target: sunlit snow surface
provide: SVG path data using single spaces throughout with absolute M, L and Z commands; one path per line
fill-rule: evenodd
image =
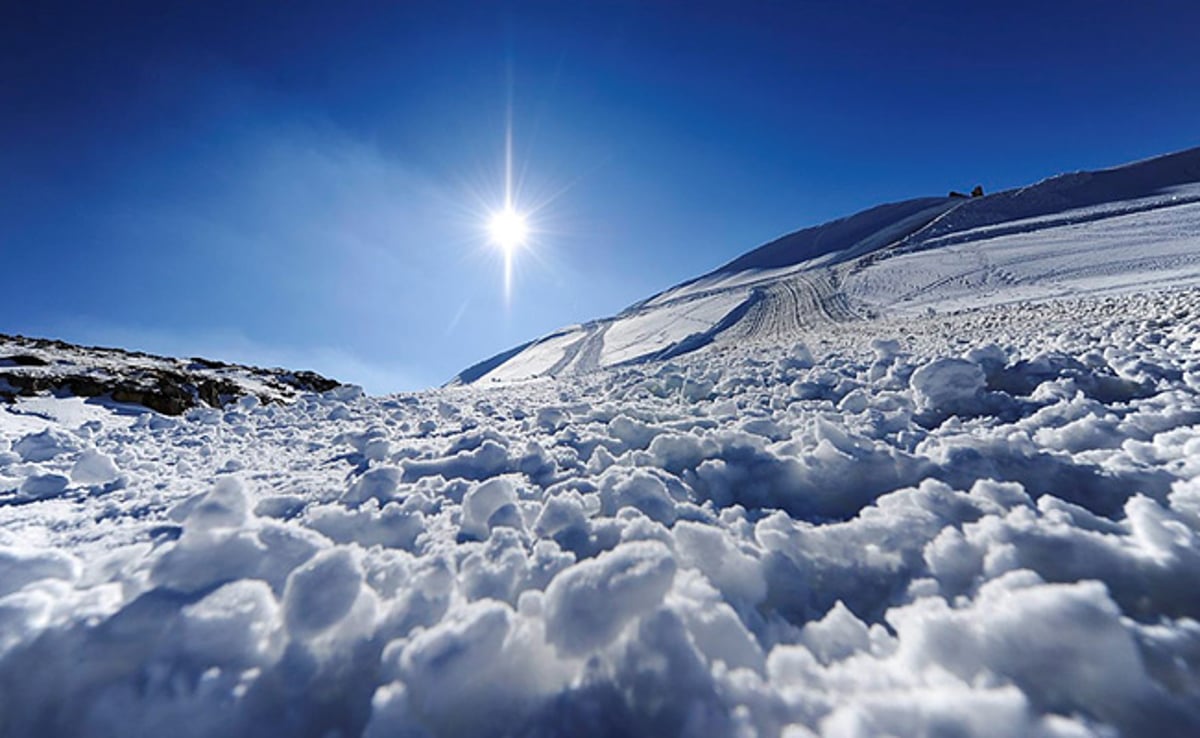
M 969 736 L 1196 735 L 1200 719 L 1200 290 L 1168 290 L 812 327 L 800 343 L 718 346 L 672 361 L 502 386 L 479 385 L 383 399 L 343 389 L 281 405 L 242 404 L 173 418 L 45 397 L 0 409 L 0 735 L 621 736 Z

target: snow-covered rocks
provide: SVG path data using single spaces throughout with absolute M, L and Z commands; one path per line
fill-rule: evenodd
M 194 407 L 220 408 L 236 401 L 248 410 L 261 401 L 275 402 L 291 400 L 301 392 L 325 391 L 340 387 L 339 383 L 309 371 L 292 371 L 241 366 L 198 358 L 183 360 L 115 349 L 79 346 L 59 341 L 0 334 L 0 402 L 12 402 L 15 398 L 51 394 L 105 399 L 117 403 L 140 406 L 165 414 L 178 415 Z

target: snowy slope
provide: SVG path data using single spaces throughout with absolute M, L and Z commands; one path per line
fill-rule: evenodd
M 861 221 L 840 226 L 855 242 L 830 244 L 810 233 L 790 243 L 820 268 L 780 265 L 783 245 L 650 300 L 618 319 L 575 327 L 482 368 L 481 376 L 521 360 L 535 381 L 479 383 L 382 398 L 345 386 L 269 404 L 250 394 L 218 408 L 200 403 L 177 416 L 62 393 L 19 396 L 0 406 L 0 736 L 708 736 L 731 738 L 1200 736 L 1200 293 L 1194 263 L 1196 206 L 1188 187 L 1058 210 L 985 217 L 955 208 L 932 214 L 918 203 L 891 210 L 905 224 Z M 110 359 L 116 379 L 139 369 Z M 965 225 L 940 229 L 957 212 Z M 1180 156 L 1157 161 L 1173 172 Z
M 759 248 L 702 277 L 670 289 L 605 320 L 562 331 L 527 346 L 507 359 L 461 374 L 458 381 L 520 380 L 536 376 L 569 374 L 685 353 L 716 344 L 750 340 L 787 340 L 799 337 L 815 323 L 837 323 L 927 309 L 953 309 L 1081 294 L 1106 294 L 1153 284 L 1191 285 L 1200 281 L 1200 148 L 1101 171 L 1061 175 L 1030 186 L 974 199 L 926 198 L 876 207 L 853 216 L 791 234 Z

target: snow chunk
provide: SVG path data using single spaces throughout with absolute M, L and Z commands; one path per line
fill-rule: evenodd
M 1146 675 L 1134 641 L 1120 621 L 1120 612 L 1100 583 L 1092 581 L 1069 584 L 1044 584 L 1028 570 L 1009 573 L 985 585 L 970 610 L 951 611 L 941 599 L 925 598 L 911 606 L 892 610 L 887 617 L 898 633 L 901 648 L 896 657 L 916 671 L 932 663 L 969 680 L 994 672 L 1008 677 L 1051 710 L 1067 713 L 1082 711 L 1136 731 L 1145 730 L 1147 712 L 1135 706 L 1149 697 L 1144 691 Z
M 812 353 L 808 346 L 802 342 L 797 342 L 792 345 L 782 363 L 785 369 L 806 369 L 811 368 L 814 364 L 814 358 Z
M 348 548 L 338 547 L 320 552 L 288 577 L 283 599 L 283 613 L 290 633 L 300 637 L 313 637 L 333 626 L 349 613 L 363 586 L 364 574 L 360 563 Z
M 282 624 L 277 604 L 268 584 L 258 580 L 240 580 L 222 586 L 198 602 L 183 608 L 183 645 L 186 650 L 209 662 L 236 668 L 267 667 L 278 659 L 283 649 Z
M 986 377 L 981 367 L 973 362 L 954 358 L 940 358 L 918 368 L 911 377 L 910 384 L 915 392 L 919 407 L 925 410 L 953 413 L 975 414 L 978 410 L 977 402 L 986 385 Z
M 497 510 L 506 505 L 515 503 L 517 499 L 515 485 L 509 478 L 499 477 L 487 481 L 472 488 L 465 496 L 463 502 L 463 512 L 462 529 L 464 533 L 482 539 L 486 538 L 491 528 L 489 521 Z
M 568 413 L 560 407 L 544 407 L 538 410 L 535 420 L 536 425 L 544 431 L 548 433 L 554 433 L 566 426 L 569 419 Z
M 223 477 L 218 480 L 211 490 L 194 505 L 187 514 L 185 524 L 189 530 L 194 531 L 241 527 L 246 521 L 249 514 L 249 506 L 243 483 L 240 479 L 233 477 Z
M 671 585 L 676 571 L 675 560 L 666 546 L 653 540 L 623 544 L 610 551 L 571 567 L 557 576 L 546 590 L 545 603 L 547 638 L 563 655 L 580 656 L 611 643 L 629 621 L 657 606 Z
M 69 554 L 52 550 L 42 550 L 0 546 L 0 597 L 16 592 L 29 583 L 50 579 L 73 582 L 80 576 L 81 566 L 78 560 Z
M 47 429 L 37 433 L 26 435 L 13 444 L 13 451 L 20 455 L 26 462 L 43 462 L 51 460 L 62 454 L 76 451 L 79 447 L 78 441 L 62 431 L 52 428 Z
M 644 471 L 638 470 L 626 476 L 607 474 L 604 478 L 602 498 L 606 500 L 610 509 L 614 512 L 624 507 L 636 508 L 657 522 L 668 524 L 674 521 L 676 514 L 676 505 L 663 481 L 656 476 Z
M 19 488 L 20 497 L 30 500 L 41 500 L 59 496 L 66 490 L 70 483 L 70 479 L 62 474 L 48 473 L 30 475 L 23 480 Z
M 381 506 L 393 499 L 401 481 L 403 474 L 402 470 L 395 467 L 376 467 L 367 471 L 352 484 L 341 497 L 342 502 L 351 506 L 358 506 L 371 499 L 376 499 Z
M 119 472 L 115 463 L 110 457 L 94 449 L 88 449 L 83 452 L 72 467 L 70 473 L 70 477 L 73 482 L 84 485 L 104 485 L 117 479 Z
M 473 480 L 485 480 L 509 470 L 511 462 L 507 447 L 489 438 L 484 440 L 473 450 L 461 450 L 448 457 L 430 460 L 408 460 L 403 463 L 403 481 L 412 481 L 425 477 L 440 475 L 447 479 L 459 478 Z
M 840 661 L 858 652 L 868 650 L 870 643 L 870 635 L 867 626 L 859 620 L 839 599 L 822 620 L 811 622 L 805 625 L 801 634 L 801 640 L 823 664 L 827 665 L 835 661 Z
M 719 589 L 732 600 L 755 606 L 765 598 L 767 587 L 762 568 L 755 558 L 741 551 L 729 535 L 715 526 L 682 520 L 673 527 L 673 534 L 682 562 L 697 568 Z
M 608 422 L 608 434 L 621 441 L 628 448 L 645 449 L 661 431 L 645 423 L 621 413 Z

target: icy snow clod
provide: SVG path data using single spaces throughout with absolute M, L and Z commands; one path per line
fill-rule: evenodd
M 94 485 L 102 485 L 114 481 L 120 475 L 117 467 L 111 458 L 94 449 L 88 449 L 83 452 L 72 467 L 70 473 L 71 480 L 77 484 Z
M 202 497 L 187 514 L 184 525 L 193 530 L 204 530 L 240 527 L 246 520 L 249 514 L 248 503 L 243 483 L 238 478 L 226 477 L 216 482 L 212 490 Z
M 547 639 L 565 655 L 579 656 L 610 643 L 631 619 L 648 611 L 661 602 L 673 579 L 676 569 L 676 563 L 668 548 L 658 542 L 637 542 L 622 545 L 591 560 L 585 561 L 562 573 L 552 581 L 546 591 L 546 617 Z
M 60 496 L 66 490 L 70 483 L 70 479 L 64 475 L 52 472 L 48 473 L 30 475 L 23 480 L 19 488 L 20 497 L 31 500 L 38 500 Z
M 345 548 L 335 548 L 322 551 L 296 570 L 288 577 L 282 600 L 283 614 L 289 632 L 300 637 L 312 637 L 331 627 L 349 613 L 362 587 L 364 576 L 361 566 L 351 551 Z
M 269 666 L 280 657 L 285 640 L 278 605 L 268 585 L 260 580 L 240 580 L 221 587 L 194 604 L 183 607 L 183 646 L 190 653 L 232 668 L 248 668 Z
M 27 435 L 13 444 L 13 451 L 20 455 L 26 462 L 43 462 L 51 460 L 60 455 L 74 451 L 79 448 L 79 442 L 65 433 L 52 428 L 48 428 L 40 432 Z
M 28 584 L 47 579 L 73 582 L 81 575 L 82 567 L 80 562 L 68 554 L 51 550 L 42 550 L 19 547 L 0 547 L 0 599 L 19 590 Z
M 403 474 L 402 470 L 395 467 L 376 467 L 367 471 L 352 484 L 342 496 L 341 500 L 348 505 L 353 506 L 360 505 L 368 500 L 375 499 L 382 505 L 395 498 Z
M 489 480 L 472 488 L 465 496 L 463 502 L 463 517 L 462 526 L 463 532 L 481 538 L 485 538 L 492 525 L 490 521 L 494 513 L 501 508 L 516 502 L 517 498 L 515 487 L 510 479 L 502 477 Z
M 986 377 L 979 365 L 962 359 L 940 358 L 922 366 L 913 373 L 910 382 L 919 406 L 926 410 L 954 413 L 975 414 L 978 410 L 977 402 L 986 385 Z

